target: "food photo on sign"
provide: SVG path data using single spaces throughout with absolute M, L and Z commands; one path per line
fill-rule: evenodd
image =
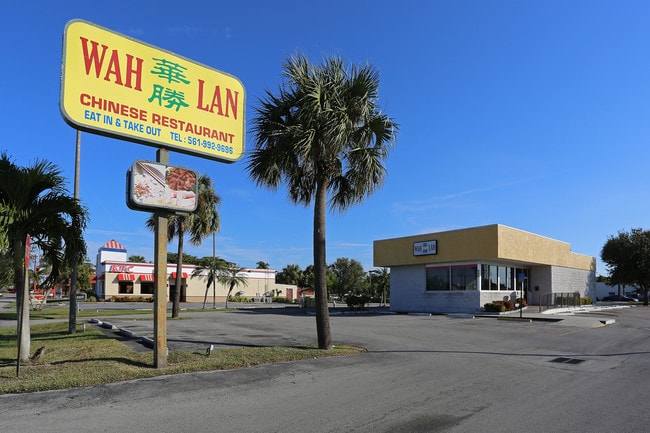
M 149 211 L 157 209 L 165 209 L 183 212 L 193 212 L 197 206 L 197 174 L 192 170 L 180 167 L 173 167 L 149 161 L 136 161 L 127 173 L 127 204 L 131 209 Z

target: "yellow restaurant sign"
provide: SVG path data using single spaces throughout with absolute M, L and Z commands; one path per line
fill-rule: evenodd
M 81 20 L 72 20 L 65 27 L 60 108 L 65 120 L 75 127 L 101 134 L 226 162 L 234 162 L 241 158 L 244 152 L 245 127 L 244 116 L 245 96 L 244 87 L 237 78 L 179 56 Z

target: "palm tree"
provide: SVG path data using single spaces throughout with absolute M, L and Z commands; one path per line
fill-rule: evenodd
M 182 278 L 184 238 L 187 232 L 190 236 L 190 242 L 194 245 L 200 245 L 205 237 L 220 230 L 220 220 L 217 208 L 220 204 L 221 200 L 215 191 L 211 179 L 205 175 L 199 175 L 198 180 L 197 209 L 192 213 L 185 215 L 173 215 L 168 218 L 168 224 L 167 237 L 169 242 L 177 237 L 177 258 L 175 284 L 172 299 L 172 318 L 178 317 L 180 312 L 180 301 Z M 155 230 L 155 219 L 153 215 L 147 219 L 146 224 L 149 229 Z
M 276 282 L 282 284 L 291 284 L 299 286 L 304 280 L 304 275 L 302 270 L 298 264 L 289 264 L 279 272 L 276 276 Z
M 326 211 L 328 199 L 331 210 L 343 211 L 352 205 L 360 203 L 383 183 L 386 173 L 383 163 L 395 138 L 397 127 L 393 120 L 381 113 L 377 102 L 379 79 L 378 72 L 370 65 L 346 68 L 340 58 L 326 58 L 322 66 L 312 66 L 304 55 L 296 55 L 283 64 L 284 82 L 276 97 L 268 90 L 253 120 L 254 147 L 249 156 L 247 168 L 251 177 L 258 185 L 274 189 L 286 183 L 290 201 L 307 206 L 314 205 L 313 235 L 313 251 L 316 304 L 316 320 L 319 349 L 330 349 L 332 345 L 327 301 L 326 227 Z
M 223 272 L 226 271 L 230 264 L 220 257 L 211 257 L 206 261 L 208 262 L 198 266 L 192 272 L 191 278 L 200 277 L 207 271 L 206 280 L 206 289 L 204 297 L 203 307 L 201 308 L 205 309 L 205 305 L 207 300 L 207 296 L 210 286 L 213 285 L 213 295 L 217 291 L 215 286 L 218 279 L 218 275 Z
M 229 287 L 226 298 L 226 308 L 228 308 L 228 302 L 233 289 L 240 286 L 248 286 L 247 275 L 240 275 L 246 268 L 239 267 L 235 264 L 231 264 L 217 274 L 217 281 Z
M 43 284 L 47 286 L 56 281 L 65 268 L 82 261 L 85 256 L 86 250 L 83 234 L 88 218 L 87 210 L 74 198 L 68 195 L 60 169 L 56 165 L 44 160 L 36 160 L 31 167 L 20 167 L 13 163 L 4 151 L 0 159 L 0 246 L 6 247 L 12 257 L 14 286 L 17 291 L 17 305 L 18 323 L 24 325 L 17 330 L 20 337 L 20 359 L 25 360 L 29 358 L 30 345 L 28 295 L 25 291 L 25 257 L 28 234 L 32 244 L 42 252 L 43 260 L 51 265 L 51 272 Z
M 390 296 L 390 273 L 386 267 L 381 268 L 377 268 L 370 271 L 370 285 L 378 288 L 381 295 L 381 303 L 385 306 L 387 295 Z M 374 291 L 371 286 L 372 294 Z

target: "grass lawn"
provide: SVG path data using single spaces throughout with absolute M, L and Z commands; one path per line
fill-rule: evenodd
M 94 317 L 100 315 L 103 317 L 107 316 L 126 315 L 151 314 L 151 309 L 146 310 L 124 309 L 104 309 L 102 304 L 98 304 L 98 308 L 94 309 L 85 309 L 77 311 L 77 318 Z M 49 319 L 69 319 L 69 307 L 65 305 L 63 306 L 48 306 L 40 310 L 30 311 L 30 320 Z M 9 307 L 0 311 L 0 320 L 16 320 L 17 315 L 14 304 Z M 183 311 L 200 312 L 214 312 L 220 310 L 208 309 L 193 309 Z
M 16 377 L 17 340 L 15 328 L 0 328 L 0 394 L 29 392 L 99 385 L 112 382 L 180 373 L 240 368 L 269 363 L 293 361 L 319 357 L 350 355 L 362 353 L 365 349 L 349 346 L 337 346 L 328 352 L 314 347 L 270 347 L 223 349 L 213 351 L 209 357 L 204 352 L 190 351 L 170 351 L 168 357 L 168 367 L 157 369 L 153 367 L 153 351 L 136 352 L 118 341 L 91 327 L 82 330 L 82 324 L 77 325 L 77 334 L 68 334 L 68 322 L 38 324 L 38 312 L 31 312 L 31 354 L 44 345 L 46 353 L 39 361 L 21 363 L 20 376 Z M 43 314 L 53 315 L 52 309 L 46 309 Z M 66 317 L 68 310 L 64 308 Z

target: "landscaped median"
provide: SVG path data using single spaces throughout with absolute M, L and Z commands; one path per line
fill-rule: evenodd
M 153 367 L 152 351 L 136 352 L 115 339 L 90 326 L 84 327 L 78 326 L 77 334 L 68 334 L 68 322 L 33 324 L 31 328 L 31 341 L 32 353 L 44 346 L 44 353 L 38 360 L 21 363 L 20 376 L 16 377 L 16 359 L 17 349 L 15 328 L 0 328 L 0 394 L 29 392 L 99 385 L 112 382 L 180 373 L 233 369 L 278 362 L 295 361 L 321 357 L 355 355 L 364 352 L 363 348 L 338 345 L 328 351 L 318 349 L 314 346 L 304 346 L 252 347 L 216 350 L 207 355 L 205 351 L 169 351 L 168 367 L 158 369 Z

